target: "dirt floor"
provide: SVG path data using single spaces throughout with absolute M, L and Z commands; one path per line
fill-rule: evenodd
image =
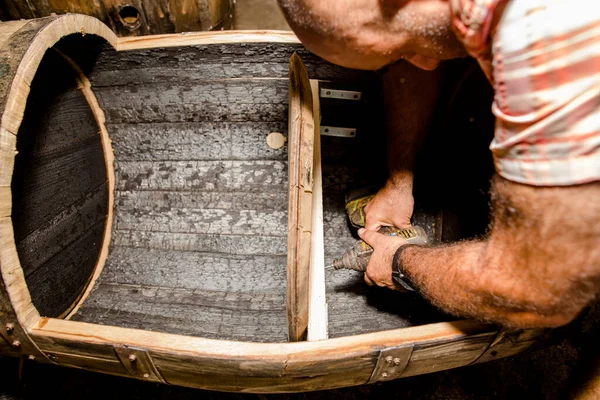
M 438 399 L 568 399 L 585 390 L 590 377 L 600 370 L 596 361 L 600 350 L 597 339 L 600 332 L 600 307 L 596 305 L 588 310 L 576 321 L 567 327 L 551 333 L 546 341 L 536 349 L 508 359 L 380 384 L 335 390 L 300 394 L 274 395 L 232 394 L 182 388 L 149 383 L 79 370 L 39 364 L 27 361 L 20 365 L 18 360 L 0 358 L 0 399 L 34 399 L 43 398 L 78 399 L 175 399 L 179 400 L 196 399 L 316 399 L 360 399 L 367 398 Z M 287 25 L 276 5 L 275 0 L 238 0 L 234 23 L 238 29 L 288 29 Z M 600 393 L 595 394 L 588 398 L 600 398 Z

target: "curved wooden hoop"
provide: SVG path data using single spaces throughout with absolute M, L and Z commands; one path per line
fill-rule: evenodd
M 47 49 L 51 48 L 62 38 L 72 34 L 95 35 L 103 38 L 115 48 L 117 44 L 117 38 L 111 30 L 97 19 L 82 15 L 68 14 L 63 16 L 31 21 L 16 21 L 22 24 L 10 30 L 10 34 L 3 35 L 3 42 L 10 40 L 11 35 L 22 32 L 29 33 L 31 40 L 21 58 L 7 93 L 0 123 L 0 152 L 2 172 L 0 178 L 1 194 L 0 236 L 2 245 L 0 251 L 0 271 L 18 323 L 26 330 L 36 325 L 40 316 L 31 299 L 17 252 L 11 217 L 12 200 L 10 187 L 16 152 L 16 137 L 23 118 L 32 80 Z M 107 146 L 110 147 L 110 142 L 103 135 L 103 140 L 108 174 L 112 168 L 112 164 L 106 155 Z M 106 228 L 110 231 L 108 222 Z

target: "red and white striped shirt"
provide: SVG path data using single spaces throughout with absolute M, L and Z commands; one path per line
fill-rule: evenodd
M 470 54 L 477 59 L 495 88 L 493 111 L 496 117 L 495 137 L 490 146 L 498 173 L 508 180 L 539 186 L 572 185 L 600 180 L 600 3 L 595 0 L 450 0 L 455 32 Z

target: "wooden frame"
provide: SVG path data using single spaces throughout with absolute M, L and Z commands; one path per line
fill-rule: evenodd
M 361 384 L 432 372 L 513 355 L 532 346 L 540 331 L 499 332 L 497 327 L 472 321 L 441 323 L 334 339 L 292 343 L 250 343 L 207 339 L 41 317 L 32 303 L 15 246 L 11 217 L 11 182 L 17 133 L 22 120 L 30 84 L 45 51 L 64 36 L 75 33 L 99 35 L 119 50 L 214 43 L 279 41 L 285 43 L 298 43 L 292 33 L 253 32 L 239 33 L 233 32 L 166 36 L 118 40 L 108 28 L 92 18 L 76 14 L 38 20 L 3 23 L 0 27 L 0 53 L 10 55 L 7 73 L 0 77 L 0 106 L 2 110 L 0 129 L 0 162 L 2 167 L 0 185 L 0 271 L 0 353 L 15 356 L 25 356 L 42 361 L 156 382 L 217 390 L 271 393 L 327 389 Z M 311 177 L 296 176 L 294 188 L 298 193 L 289 211 L 300 224 L 291 226 L 298 232 L 313 222 L 313 204 L 307 188 L 314 184 L 312 173 L 317 169 L 313 163 L 314 125 L 310 85 L 294 59 L 292 81 L 301 86 L 295 99 L 302 99 L 294 108 L 291 131 L 303 133 L 292 141 L 295 165 L 291 173 L 310 172 Z M 299 339 L 305 334 L 308 299 L 305 291 L 293 300 L 291 306 L 295 311 L 291 339 Z M 301 234 L 302 242 L 291 261 L 308 268 L 309 259 L 304 241 L 312 241 L 311 234 Z M 293 281 L 307 286 L 308 272 L 296 264 L 291 271 Z M 95 109 L 92 90 L 84 78 L 80 77 L 91 107 Z M 108 133 L 103 131 L 105 150 L 109 148 Z M 95 108 L 97 121 L 102 122 L 102 110 Z M 297 291 L 300 286 L 290 288 Z

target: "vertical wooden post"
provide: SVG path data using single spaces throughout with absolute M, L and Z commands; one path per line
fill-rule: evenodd
M 307 72 L 299 56 L 295 52 L 290 59 L 289 84 L 289 146 L 288 150 L 289 158 L 289 197 L 288 238 L 287 304 L 289 336 L 289 341 L 299 341 L 305 339 L 308 322 L 308 291 L 312 220 L 313 162 L 314 136 L 313 100 Z
M 328 315 L 325 290 L 325 270 L 324 247 L 323 218 L 323 204 L 321 158 L 320 123 L 320 111 L 319 84 L 318 80 L 310 80 L 313 103 L 314 131 L 313 192 L 311 256 L 309 274 L 309 299 L 307 341 L 323 340 L 328 338 Z

